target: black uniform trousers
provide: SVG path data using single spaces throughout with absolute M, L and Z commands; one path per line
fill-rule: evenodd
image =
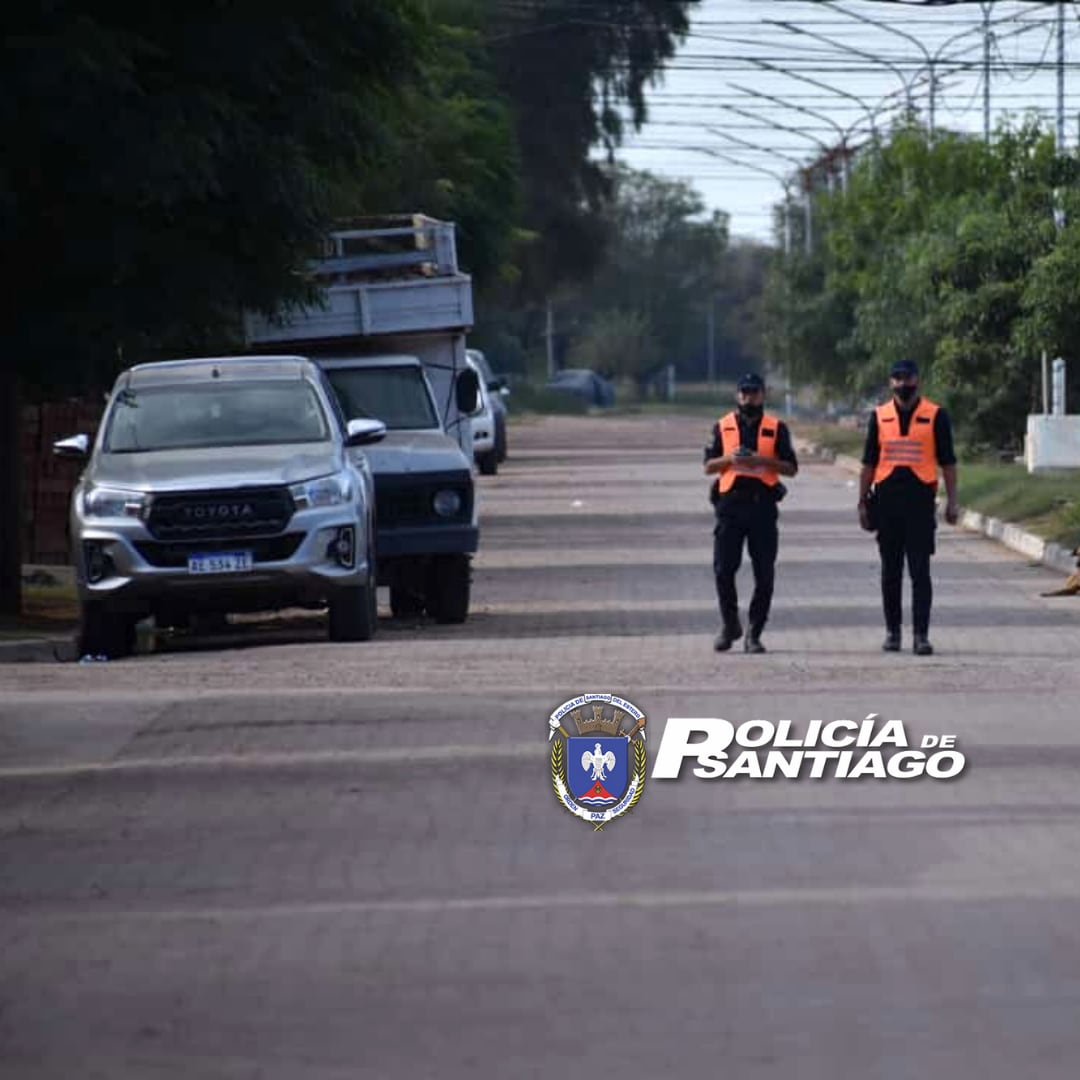
M 902 625 L 902 585 L 904 564 L 906 560 L 912 588 L 913 631 L 916 636 L 927 636 L 932 602 L 932 586 L 930 574 L 930 556 L 934 554 L 936 526 L 934 489 L 928 485 L 918 485 L 927 491 L 910 490 L 893 493 L 878 490 L 878 529 L 877 538 L 881 562 L 881 582 L 883 609 L 886 627 L 891 632 L 899 632 Z
M 775 566 L 778 550 L 778 509 L 772 493 L 766 492 L 749 498 L 730 494 L 719 498 L 715 504 L 714 553 L 714 571 L 721 618 L 726 627 L 733 628 L 739 626 L 738 605 L 735 577 L 741 564 L 744 542 L 750 557 L 754 576 L 755 586 L 749 609 L 749 625 L 752 635 L 760 634 L 768 619 L 774 587 Z

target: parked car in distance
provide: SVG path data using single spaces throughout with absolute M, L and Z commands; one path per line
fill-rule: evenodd
M 496 449 L 496 419 L 493 404 L 494 395 L 488 388 L 482 371 L 468 351 L 465 362 L 476 372 L 478 380 L 477 406 L 470 416 L 473 439 L 473 452 L 476 465 L 482 475 L 491 476 L 497 474 L 498 464 Z
M 386 426 L 378 420 L 346 420 L 322 371 L 304 357 L 240 357 L 179 360 L 135 366 L 118 376 L 92 449 L 87 434 L 54 443 L 56 455 L 89 459 L 70 500 L 70 532 L 80 608 L 79 653 L 120 657 L 133 651 L 136 622 L 151 614 L 159 625 L 183 625 L 195 615 L 328 605 L 330 640 L 368 640 L 376 629 L 375 503 L 372 473 L 361 447 L 384 438 Z
M 494 416 L 495 434 L 495 462 L 500 465 L 508 456 L 507 408 L 506 399 L 511 395 L 506 379 L 493 373 L 484 353 L 480 350 L 471 348 L 466 350 L 467 357 L 473 362 L 480 378 L 481 385 L 489 391 L 490 405 Z
M 546 389 L 571 394 L 582 399 L 589 405 L 599 407 L 612 407 L 615 402 L 615 388 L 611 382 L 590 369 L 565 369 L 556 373 L 546 384 Z

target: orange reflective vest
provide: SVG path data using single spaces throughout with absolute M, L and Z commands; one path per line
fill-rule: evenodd
M 937 458 L 934 422 L 939 406 L 926 399 L 920 399 L 912 414 L 906 435 L 901 434 L 899 413 L 893 399 L 876 408 L 880 453 L 873 482 L 878 485 L 898 467 L 908 467 L 924 483 L 937 486 Z
M 730 467 L 720 474 L 718 481 L 718 489 L 721 494 L 730 491 L 738 477 L 751 477 L 773 488 L 779 481 L 779 473 L 772 467 L 739 465 L 737 456 Z M 766 457 L 775 457 L 779 425 L 779 421 L 775 416 L 763 414 L 758 429 L 757 454 Z M 718 422 L 721 438 L 722 454 L 732 456 L 741 444 L 737 413 L 732 411 L 721 418 Z

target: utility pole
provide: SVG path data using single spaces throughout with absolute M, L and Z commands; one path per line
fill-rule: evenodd
M 1056 150 L 1058 155 L 1066 154 L 1065 137 L 1065 108 L 1064 104 L 1065 90 L 1065 3 L 1059 0 L 1057 7 L 1057 97 Z
M 951 44 L 974 32 L 970 28 L 952 36 L 941 45 L 933 55 L 929 51 L 919 38 L 888 23 L 876 20 L 856 12 L 836 7 L 837 12 L 863 23 L 888 32 L 903 39 L 916 46 L 922 52 L 929 75 L 929 134 L 933 140 L 936 128 L 936 103 L 939 84 L 936 68 L 945 51 Z
M 556 373 L 554 345 L 554 317 L 552 300 L 548 297 L 546 307 L 546 328 L 545 332 L 546 342 L 547 369 L 548 379 L 553 378 Z
M 813 251 L 812 190 L 812 177 L 810 169 L 803 169 L 802 174 L 804 193 L 804 205 L 805 227 L 804 231 L 805 245 L 805 252 L 808 257 L 812 255 Z
M 715 324 L 714 297 L 710 294 L 708 299 L 707 312 L 706 347 L 707 363 L 707 381 L 710 386 L 715 383 Z
M 990 0 L 984 0 L 981 5 L 983 14 L 983 116 L 984 142 L 989 143 L 990 139 L 990 85 L 991 67 L 990 63 L 991 51 L 990 8 Z

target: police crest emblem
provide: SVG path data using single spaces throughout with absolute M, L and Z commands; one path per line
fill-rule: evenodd
M 633 809 L 644 791 L 646 772 L 645 734 L 646 715 L 632 703 L 612 694 L 591 693 L 578 696 L 561 704 L 549 717 L 549 740 L 551 744 L 551 775 L 557 801 L 572 814 L 592 823 L 596 832 L 609 822 Z

